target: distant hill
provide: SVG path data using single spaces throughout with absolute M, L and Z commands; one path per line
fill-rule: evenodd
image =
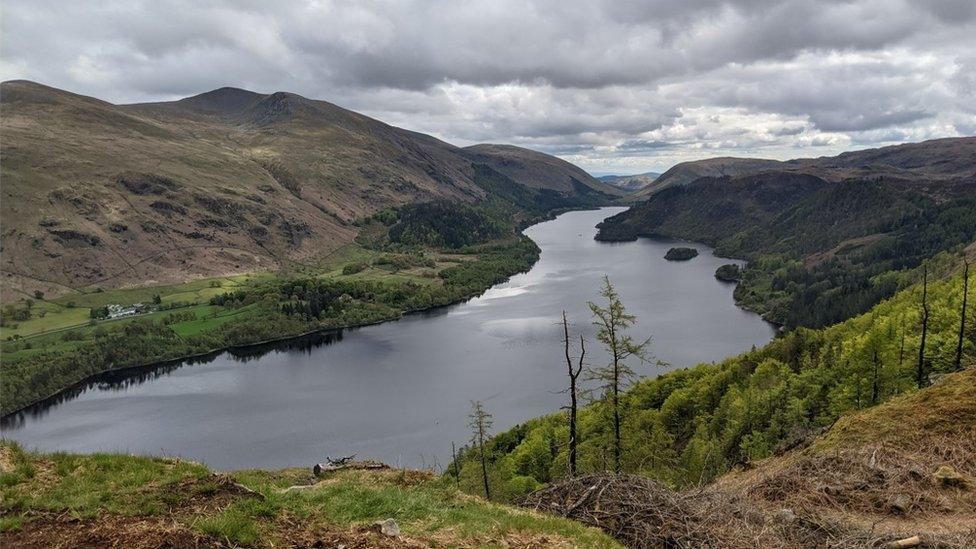
M 976 137 L 939 139 L 843 153 L 833 157 L 804 158 L 785 161 L 762 159 L 723 157 L 680 163 L 668 170 L 657 179 L 654 186 L 640 191 L 637 196 L 644 198 L 665 188 L 686 185 L 704 177 L 741 176 L 756 174 L 766 171 L 810 174 L 829 181 L 839 181 L 855 178 L 873 178 L 882 177 L 907 181 L 936 181 L 964 177 L 976 177 Z
M 738 302 L 786 326 L 825 326 L 856 314 L 894 293 L 898 287 L 897 274 L 940 253 L 974 241 L 976 232 L 976 137 L 932 141 L 843 154 L 839 156 L 777 163 L 719 159 L 677 166 L 657 179 L 666 183 L 669 173 L 687 173 L 690 168 L 758 171 L 733 175 L 699 177 L 691 181 L 676 176 L 637 205 L 601 223 L 598 240 L 631 240 L 643 236 L 668 236 L 711 244 L 719 254 L 751 260 L 735 293 Z
M 781 163 L 773 160 L 723 157 L 679 163 L 666 171 L 657 178 L 654 185 L 639 191 L 638 196 L 645 197 L 666 187 L 686 185 L 700 178 L 705 177 L 735 176 L 774 168 Z
M 607 183 L 628 192 L 635 192 L 643 189 L 653 184 L 661 174 L 656 172 L 648 172 L 644 173 L 631 175 L 607 175 L 597 178 L 602 182 Z
M 567 162 L 534 151 L 495 145 L 462 149 L 427 135 L 398 128 L 329 103 L 284 92 L 264 94 L 233 88 L 222 88 L 173 102 L 117 105 L 27 81 L 8 81 L 0 89 L 3 141 L 0 162 L 2 173 L 2 266 L 5 297 L 41 289 L 51 296 L 84 287 L 173 282 L 195 277 L 274 269 L 292 260 L 305 263 L 353 241 L 358 230 L 353 222 L 390 206 L 441 199 L 478 202 L 490 196 L 478 178 L 497 177 L 528 189 L 552 190 L 565 202 L 607 200 L 621 192 Z
M 594 191 L 615 195 L 622 194 L 614 187 L 594 178 L 580 168 L 566 161 L 550 155 L 519 147 L 508 145 L 482 144 L 463 148 L 463 154 L 473 162 L 486 165 L 520 183 L 535 188 L 545 188 L 564 193 L 588 194 Z

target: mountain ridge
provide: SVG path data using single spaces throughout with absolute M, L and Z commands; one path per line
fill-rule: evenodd
M 2 235 L 4 300 L 41 291 L 52 296 L 88 288 L 167 283 L 200 277 L 272 270 L 293 262 L 308 263 L 353 241 L 359 230 L 355 222 L 390 207 L 441 199 L 476 203 L 490 195 L 479 183 L 477 164 L 498 167 L 513 183 L 528 188 L 552 188 L 569 202 L 612 199 L 618 192 L 567 162 L 537 152 L 514 148 L 467 150 L 423 134 L 396 127 L 329 103 L 286 92 L 264 94 L 227 86 L 175 101 L 118 105 L 33 82 L 19 80 L 0 83 L 4 145 L 2 155 L 4 231 Z M 516 156 L 520 169 L 507 165 Z
M 642 173 L 629 175 L 606 175 L 598 177 L 597 179 L 631 193 L 642 190 L 652 185 L 663 174 L 656 172 L 646 172 Z
M 735 177 L 752 175 L 767 171 L 790 173 L 804 173 L 835 182 L 853 178 L 884 177 L 909 181 L 936 181 L 976 176 L 976 167 L 972 160 L 976 155 L 976 137 L 937 138 L 915 143 L 905 143 L 883 147 L 844 152 L 837 155 L 794 159 L 784 161 L 756 158 L 732 157 L 718 157 L 676 164 L 657 179 L 654 186 L 637 193 L 637 197 L 643 199 L 665 188 L 691 184 L 701 178 L 726 176 Z

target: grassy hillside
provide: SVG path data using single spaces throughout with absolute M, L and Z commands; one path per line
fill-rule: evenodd
M 651 186 L 661 174 L 654 172 L 646 172 L 648 173 L 629 175 L 610 175 L 598 177 L 598 179 L 622 190 L 628 193 L 635 193 Z
M 767 457 L 827 427 L 845 414 L 870 407 L 915 390 L 920 342 L 921 288 L 916 284 L 872 308 L 869 312 L 823 330 L 796 329 L 763 347 L 719 362 L 676 371 L 637 383 L 623 396 L 623 470 L 649 477 L 676 488 L 711 480 L 735 467 Z M 490 476 L 498 497 L 511 500 L 567 474 L 568 428 L 565 412 L 527 422 L 492 438 Z M 930 313 L 923 368 L 924 385 L 954 368 L 963 288 L 958 256 L 944 254 L 929 264 L 928 302 Z M 612 432 L 608 406 L 601 399 L 580 411 L 579 466 L 582 473 L 607 470 Z M 976 314 L 969 308 L 960 367 L 976 365 Z M 461 459 L 462 487 L 479 494 L 480 472 L 472 451 Z M 970 294 L 976 286 L 976 273 L 970 273 Z M 971 384 L 972 376 L 959 378 Z
M 52 296 L 134 285 L 179 283 L 195 278 L 272 271 L 293 263 L 311 263 L 353 241 L 359 231 L 355 222 L 390 207 L 435 200 L 478 202 L 492 197 L 476 180 L 477 167 L 498 166 L 513 184 L 530 191 L 548 191 L 571 207 L 609 200 L 616 191 L 568 163 L 543 154 L 512 147 L 481 149 L 475 154 L 428 136 L 396 128 L 329 103 L 282 92 L 267 95 L 227 87 L 174 102 L 134 105 L 116 105 L 25 81 L 2 83 L 0 113 L 4 143 L 0 156 L 0 174 L 4 180 L 0 213 L 4 220 L 2 269 L 4 302 L 31 296 L 36 290 Z M 509 158 L 519 159 L 513 170 Z
M 6 547 L 124 547 L 128 548 L 181 547 L 478 547 L 620 547 L 613 540 L 596 530 L 570 521 L 484 501 L 458 492 L 453 485 L 427 472 L 385 469 L 375 470 L 347 469 L 314 478 L 308 470 L 250 471 L 217 474 L 200 465 L 178 459 L 107 455 L 38 454 L 24 451 L 14 444 L 0 441 L 0 544 Z M 396 521 L 401 535 L 393 537 L 380 533 L 372 524 L 389 519 Z

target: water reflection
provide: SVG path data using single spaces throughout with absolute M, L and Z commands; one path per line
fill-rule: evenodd
M 45 417 L 50 410 L 65 402 L 76 398 L 90 390 L 107 391 L 125 391 L 132 387 L 162 378 L 183 367 L 210 364 L 223 354 L 234 361 L 242 364 L 258 360 L 271 353 L 280 353 L 294 355 L 310 355 L 318 348 L 342 342 L 344 330 L 339 329 L 308 334 L 288 340 L 234 348 L 219 352 L 168 362 L 109 371 L 98 374 L 35 404 L 0 418 L 0 429 L 17 429 L 23 427 L 27 419 L 39 419 Z
M 254 346 L 170 364 L 103 374 L 44 403 L 2 420 L 3 435 L 29 448 L 83 452 L 102 451 L 176 455 L 198 460 L 218 469 L 271 468 L 312 464 L 327 455 L 354 454 L 408 467 L 449 460 L 451 444 L 468 440 L 467 416 L 471 400 L 482 400 L 494 416 L 497 431 L 565 405 L 561 334 L 556 324 L 561 310 L 566 310 L 575 331 L 595 341 L 586 300 L 596 299 L 603 275 L 607 273 L 638 322 L 632 334 L 636 338 L 654 335 L 653 354 L 677 368 L 716 360 L 770 340 L 773 327 L 733 305 L 732 286 L 715 281 L 715 268 L 728 262 L 699 245 L 700 255 L 689 262 L 668 262 L 662 258 L 674 241 L 644 239 L 614 245 L 593 240 L 596 224 L 619 209 L 568 213 L 525 231 L 542 248 L 541 260 L 531 269 L 465 303 L 409 315 L 397 321 L 345 331 L 318 333 L 288 341 Z M 588 346 L 588 358 L 594 365 L 608 359 L 596 345 Z M 665 368 L 635 365 L 642 376 L 659 375 Z

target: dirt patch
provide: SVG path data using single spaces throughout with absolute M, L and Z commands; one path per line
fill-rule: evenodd
M 184 525 L 173 520 L 161 517 L 137 517 L 104 516 L 90 520 L 75 520 L 68 518 L 43 518 L 24 524 L 19 531 L 0 534 L 0 545 L 6 548 L 69 549 L 105 548 L 112 547 L 131 549 L 196 548 L 214 548 L 223 546 L 214 540 L 191 530 Z
M 850 239 L 843 241 L 831 249 L 815 253 L 810 255 L 804 259 L 804 263 L 807 268 L 818 266 L 838 256 L 853 252 L 859 249 L 879 241 L 887 236 L 885 233 L 878 233 Z
M 188 477 L 175 484 L 168 486 L 166 491 L 173 496 L 174 506 L 181 512 L 191 512 L 197 514 L 210 514 L 221 510 L 234 501 L 244 498 L 264 499 L 263 495 L 248 488 L 238 483 L 228 476 L 221 474 L 213 474 L 204 478 Z M 145 490 L 156 491 L 157 487 L 147 486 Z

